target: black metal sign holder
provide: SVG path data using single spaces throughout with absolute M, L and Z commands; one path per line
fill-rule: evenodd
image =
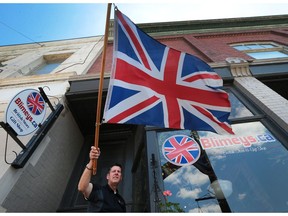
M 52 105 L 43 89 L 44 88 L 39 87 L 40 93 L 44 100 L 49 106 L 52 111 L 52 112 L 46 119 L 43 124 L 39 125 L 39 128 L 33 136 L 26 145 L 26 146 L 18 139 L 17 134 L 9 124 L 4 122 L 0 122 L 1 127 L 7 132 L 22 149 L 22 150 L 16 157 L 16 159 L 10 164 L 15 168 L 23 168 L 26 163 L 36 148 L 40 143 L 51 127 L 60 114 L 64 108 L 63 104 L 58 103 L 55 108 Z

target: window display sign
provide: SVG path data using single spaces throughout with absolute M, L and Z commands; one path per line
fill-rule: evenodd
M 34 89 L 27 89 L 20 92 L 15 96 L 13 97 L 8 106 L 6 112 L 6 121 L 13 129 L 19 136 L 27 135 L 31 133 L 37 129 L 39 125 L 43 120 L 45 116 L 46 110 L 46 105 L 44 100 L 40 93 Z
M 190 137 L 185 135 L 174 135 L 176 136 L 172 136 L 165 140 L 162 147 L 162 151 L 165 158 L 171 163 L 178 166 L 189 165 L 193 164 L 199 159 L 201 150 L 200 147 L 196 141 Z
M 209 137 L 201 138 L 200 141 L 203 148 L 204 149 L 218 148 L 225 147 L 229 147 L 234 146 L 241 145 L 245 147 L 251 147 L 253 143 L 254 144 L 270 142 L 274 142 L 276 141 L 274 137 L 270 134 L 269 133 L 265 133 L 263 134 L 259 134 L 243 136 L 232 136 L 228 137 L 222 136 Z

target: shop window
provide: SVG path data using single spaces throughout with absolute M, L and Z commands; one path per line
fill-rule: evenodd
M 232 45 L 232 47 L 240 51 L 244 52 L 248 55 L 256 59 L 262 59 L 281 58 L 288 58 L 288 52 L 286 47 L 279 45 L 275 43 L 269 43 L 265 42 L 267 43 L 252 43 L 236 44 Z
M 229 196 L 225 197 L 230 207 L 233 212 L 286 212 L 288 209 L 286 196 L 288 189 L 285 185 L 288 179 L 288 168 L 287 163 L 288 154 L 287 150 L 280 141 L 276 139 L 272 133 L 260 122 L 251 122 L 247 123 L 237 124 L 232 126 L 236 136 L 226 137 L 221 136 L 208 132 L 199 132 L 201 143 L 207 154 L 218 179 L 221 179 L 231 183 L 231 188 L 228 188 Z
M 288 191 L 286 186 L 288 169 L 287 163 L 288 153 L 286 146 L 285 140 L 264 116 L 234 89 L 227 89 L 232 108 L 230 119 L 233 123 L 232 128 L 235 134 L 225 136 L 210 132 L 204 131 L 176 130 L 152 130 L 147 132 L 148 150 L 148 154 L 155 152 L 159 167 L 159 175 L 158 181 L 152 181 L 155 188 L 155 184 L 160 192 L 154 192 L 156 198 L 159 197 L 158 210 L 156 204 L 155 211 L 165 212 L 169 211 L 190 212 L 287 212 L 288 208 L 286 195 Z M 175 142 L 186 143 L 181 139 L 184 137 L 189 138 L 193 138 L 193 147 L 199 146 L 192 151 L 184 157 L 184 152 L 181 157 L 178 157 L 184 148 L 171 156 L 167 156 L 169 152 L 173 151 L 169 143 Z M 192 161 L 188 163 L 187 156 Z M 248 102 L 249 110 L 247 107 Z
M 157 135 L 164 187 L 163 191 L 171 192 L 165 198 L 167 202 L 177 205 L 185 212 L 221 212 L 226 208 L 233 212 L 286 212 L 288 208 L 286 201 L 286 196 L 288 189 L 285 185 L 288 179 L 288 168 L 287 164 L 288 153 L 279 140 L 276 139 L 269 130 L 259 122 L 252 122 L 232 125 L 235 136 L 225 137 L 209 132 L 199 132 L 201 146 L 205 151 L 210 161 L 211 167 L 207 166 L 200 157 L 193 165 L 180 166 L 176 166 L 168 162 L 163 153 L 163 143 L 168 139 L 176 135 L 190 136 L 191 132 L 187 130 L 182 130 L 163 132 L 158 132 Z M 211 180 L 217 178 L 223 195 L 214 187 L 216 182 Z

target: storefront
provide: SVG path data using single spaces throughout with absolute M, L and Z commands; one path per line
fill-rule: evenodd
M 270 26 L 263 27 L 263 31 L 257 31 L 249 26 L 241 32 L 232 19 L 228 26 L 235 27 L 234 32 L 230 29 L 225 32 L 214 29 L 214 33 L 192 33 L 173 35 L 180 29 L 176 23 L 169 23 L 169 32 L 163 26 L 154 32 L 155 38 L 166 45 L 194 54 L 208 62 L 223 79 L 225 89 L 229 94 L 232 110 L 229 118 L 235 135 L 224 137 L 211 132 L 167 129 L 136 125 L 132 126 L 103 124 L 102 137 L 105 136 L 105 140 L 100 141 L 100 149 L 110 143 L 118 143 L 119 149 L 111 146 L 107 150 L 120 153 L 125 169 L 125 175 L 120 191 L 128 202 L 128 211 L 135 212 L 165 212 L 169 211 L 184 212 L 284 212 L 288 210 L 288 200 L 283 196 L 287 190 L 285 186 L 287 169 L 287 115 L 287 111 L 281 112 L 287 108 L 287 53 L 285 45 L 284 30 L 280 34 L 270 30 Z M 98 78 L 96 72 L 100 71 L 101 55 L 87 73 L 87 79 L 83 78 L 70 79 L 70 88 L 66 95 L 71 110 L 81 129 L 89 134 L 93 133 L 97 94 Z M 113 46 L 112 40 L 107 46 L 107 71 L 111 70 Z M 188 150 L 171 146 L 171 140 L 179 146 L 188 140 L 193 143 L 193 149 Z M 129 139 L 115 141 L 116 137 L 123 133 L 123 127 Z M 108 77 L 104 81 L 104 94 L 102 100 L 104 104 L 109 81 Z M 82 205 L 81 210 L 85 209 L 85 203 L 78 193 L 76 199 Z M 79 169 L 75 166 L 78 176 L 74 177 L 74 186 L 80 176 Z M 108 156 L 101 160 L 107 162 L 116 159 Z M 281 49 L 281 56 L 270 56 L 271 52 L 279 54 Z M 252 51 L 260 54 L 256 56 L 250 56 Z M 94 143 L 90 142 L 83 144 L 87 147 Z M 261 17 L 261 24 L 266 22 Z M 82 158 L 82 168 L 85 164 Z M 248 20 L 252 23 L 256 20 Z M 183 159 L 183 155 L 189 158 Z M 173 153 L 168 156 L 168 152 Z
M 101 150 L 97 173 L 92 180 L 102 184 L 106 183 L 106 170 L 111 163 L 120 162 L 123 166 L 123 180 L 118 191 L 125 197 L 127 212 L 288 212 L 288 203 L 286 183 L 288 179 L 287 153 L 288 143 L 288 114 L 287 110 L 288 88 L 287 15 L 270 17 L 231 19 L 208 21 L 191 21 L 145 24 L 138 25 L 161 43 L 199 57 L 206 62 L 223 78 L 225 90 L 229 93 L 232 111 L 229 119 L 235 135 L 231 136 L 221 136 L 211 132 L 166 129 L 140 125 L 118 124 L 102 124 L 100 128 L 99 146 Z M 15 169 L 2 161 L 0 210 L 10 212 L 86 212 L 87 202 L 77 188 L 78 181 L 88 161 L 89 150 L 94 141 L 96 108 L 98 97 L 99 76 L 102 59 L 101 53 L 103 44 L 100 37 L 90 38 L 47 43 L 51 48 L 22 45 L 13 47 L 3 47 L 2 54 L 7 64 L 1 73 L 2 82 L 0 86 L 2 95 L 18 91 L 18 88 L 36 88 L 45 85 L 50 100 L 60 101 L 64 108 L 52 127 L 46 133 L 36 150 L 22 169 Z M 25 69 L 33 65 L 38 58 L 45 60 L 63 57 L 63 50 L 66 45 L 64 58 L 72 65 L 62 64 L 49 74 L 30 77 L 31 73 Z M 113 33 L 108 44 L 102 100 L 101 115 L 104 108 L 111 70 L 113 51 Z M 0 111 L 3 117 L 8 101 L 2 97 Z M 194 144 L 188 149 L 176 147 L 187 142 Z M 76 63 L 80 59 L 89 59 L 80 67 Z M 5 130 L 1 130 L 1 138 L 7 141 Z M 16 59 L 14 55 L 15 50 L 21 51 Z M 11 153 L 13 161 L 15 155 L 11 149 Z M 8 78 L 16 75 L 18 79 Z M 8 50 L 10 57 L 6 57 Z
M 230 118 L 235 136 L 221 136 L 214 133 L 200 131 L 196 132 L 185 130 L 147 130 L 147 142 L 148 154 L 151 160 L 155 157 L 155 163 L 150 172 L 150 188 L 154 193 L 154 198 L 150 201 L 155 211 L 166 211 L 205 212 L 286 212 L 288 208 L 286 194 L 288 190 L 286 186 L 288 169 L 287 164 L 287 142 L 281 132 L 268 117 L 264 115 L 252 104 L 233 89 L 229 94 L 232 107 Z M 196 142 L 194 150 L 176 148 L 177 142 L 180 146 L 187 135 L 200 143 L 198 151 Z M 187 164 L 183 166 L 174 165 L 178 163 Z M 157 174 L 152 176 L 153 168 Z M 170 139 L 174 139 L 175 145 Z M 169 158 L 166 153 L 170 152 Z M 175 155 L 171 154 L 173 150 Z M 241 102 L 237 97 L 241 98 Z

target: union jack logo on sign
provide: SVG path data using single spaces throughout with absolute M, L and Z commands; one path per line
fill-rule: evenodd
M 44 100 L 40 94 L 36 92 L 33 92 L 29 94 L 27 98 L 27 106 L 30 111 L 35 115 L 39 115 L 43 112 L 44 108 L 45 101 Z
M 166 139 L 164 143 L 163 142 L 162 150 L 164 157 L 171 163 L 178 166 L 190 165 L 193 164 L 199 159 L 201 151 L 200 147 L 196 141 L 190 137 L 185 135 L 176 135 Z

